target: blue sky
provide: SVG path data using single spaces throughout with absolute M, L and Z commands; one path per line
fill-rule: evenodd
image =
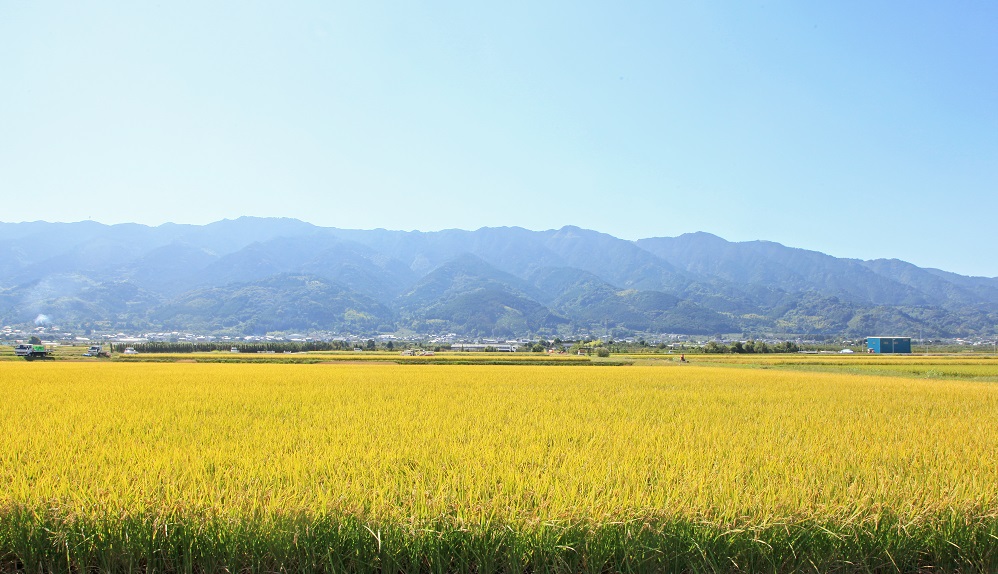
M 845 257 L 898 259 L 966 274 L 998 276 L 995 253 L 998 175 L 998 4 L 991 2 L 782 2 L 750 3 L 466 2 L 345 3 L 327 2 L 36 2 L 0 0 L 0 221 L 207 222 L 244 215 L 294 217 L 323 226 L 431 230 L 504 225 L 546 230 L 572 224 L 631 239 L 705 230 L 733 241 L 765 239 Z

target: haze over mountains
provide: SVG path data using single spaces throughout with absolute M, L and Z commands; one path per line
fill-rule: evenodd
M 0 324 L 26 324 L 42 316 L 64 328 L 136 331 L 182 330 L 247 335 L 274 332 L 330 331 L 357 334 L 406 331 L 430 334 L 455 333 L 465 336 L 547 336 L 610 332 L 614 336 L 639 333 L 818 335 L 924 334 L 927 338 L 994 334 L 998 320 L 998 278 L 968 277 L 894 260 L 848 260 L 765 241 L 730 242 L 706 232 L 629 241 L 594 231 L 569 226 L 557 230 L 531 231 L 516 227 L 416 232 L 323 228 L 292 219 L 242 218 L 202 226 L 77 223 L 0 223 Z

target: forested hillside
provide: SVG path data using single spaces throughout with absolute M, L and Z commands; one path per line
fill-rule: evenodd
M 108 328 L 126 330 L 197 330 L 243 334 L 311 330 L 364 333 L 404 331 L 506 336 L 574 334 L 582 332 L 715 334 L 720 333 L 825 334 L 922 333 L 928 336 L 962 336 L 993 333 L 998 323 L 998 279 L 961 276 L 941 270 L 920 268 L 900 260 L 848 260 L 765 241 L 734 243 L 706 233 L 630 241 L 575 227 L 543 231 L 507 228 L 413 232 L 324 228 L 289 219 L 243 218 L 204 225 L 103 225 L 96 223 L 0 223 L 0 323 L 29 324 L 41 315 L 66 328 Z

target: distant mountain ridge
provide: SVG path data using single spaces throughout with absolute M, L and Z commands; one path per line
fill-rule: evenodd
M 203 225 L 105 225 L 97 223 L 0 223 L 0 323 L 26 324 L 43 315 L 64 328 L 130 330 L 195 330 L 246 335 L 285 331 L 325 331 L 356 334 L 407 331 L 429 334 L 454 333 L 464 336 L 502 336 L 658 333 L 837 334 L 856 336 L 920 332 L 930 337 L 992 335 L 998 323 L 998 278 L 969 277 L 899 261 L 844 259 L 766 241 L 732 242 L 704 232 L 629 241 L 573 226 L 540 232 L 513 227 L 415 232 L 326 228 L 292 219 L 246 217 Z

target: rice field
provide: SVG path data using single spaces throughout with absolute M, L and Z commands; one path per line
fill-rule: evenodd
M 0 370 L 0 569 L 7 571 L 111 571 L 540 572 L 918 571 L 929 569 L 984 572 L 998 570 L 998 384 L 979 381 L 704 365 L 616 367 L 496 365 L 88 363 L 5 363 Z
M 959 379 L 986 382 L 998 382 L 998 356 L 950 355 L 886 355 L 788 354 L 750 355 L 722 354 L 718 355 L 688 355 L 688 360 L 698 365 L 737 366 L 752 368 L 833 372 L 841 374 L 859 374 L 941 379 Z M 651 358 L 639 355 L 633 355 L 625 358 L 633 363 L 647 365 L 675 364 L 680 359 L 674 355 L 663 355 Z
M 218 352 L 182 353 L 154 353 L 130 355 L 116 354 L 113 360 L 127 362 L 176 362 L 227 363 L 363 363 L 434 364 L 457 365 L 463 364 L 486 365 L 524 364 L 545 365 L 589 365 L 594 363 L 590 357 L 567 354 L 488 352 L 444 352 L 431 355 L 404 355 L 399 352 L 383 351 L 353 352 L 335 351 L 312 351 L 299 353 L 240 353 Z

